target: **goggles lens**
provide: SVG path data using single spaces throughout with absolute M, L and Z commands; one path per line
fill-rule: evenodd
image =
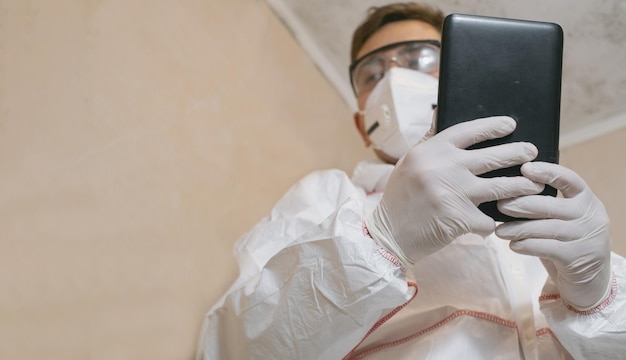
M 356 60 L 350 67 L 350 73 L 352 86 L 355 93 L 357 95 L 371 91 L 385 74 L 393 61 L 398 67 L 411 69 L 432 75 L 438 71 L 439 66 L 440 44 L 438 40 L 417 40 L 392 44 L 373 51 Z

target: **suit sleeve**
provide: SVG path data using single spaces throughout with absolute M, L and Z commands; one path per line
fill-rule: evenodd
M 583 312 L 576 311 L 558 298 L 551 298 L 540 302 L 541 309 L 545 316 L 552 331 L 561 343 L 575 359 L 614 359 L 623 358 L 626 353 L 626 259 L 616 254 L 611 254 L 611 260 L 613 271 L 613 285 L 609 297 L 596 308 Z M 558 293 L 556 286 L 549 278 L 543 292 L 548 294 L 553 293 Z
M 333 170 L 311 174 L 294 186 L 279 202 L 270 215 L 243 237 L 234 247 L 240 266 L 240 276 L 205 317 L 197 355 L 197 359 L 340 359 L 350 351 L 379 319 L 409 299 L 411 295 L 402 269 L 387 258 L 383 249 L 364 233 L 362 224 L 364 191 L 354 186 L 343 172 Z

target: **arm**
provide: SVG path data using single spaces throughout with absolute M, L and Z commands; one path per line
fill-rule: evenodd
M 541 302 L 541 308 L 549 323 L 552 330 L 566 349 L 576 358 L 618 358 L 626 351 L 626 335 L 625 260 L 617 255 L 610 255 L 610 223 L 603 205 L 578 174 L 560 165 L 536 162 L 522 165 L 522 174 L 532 180 L 553 186 L 562 193 L 562 197 L 536 196 L 527 196 L 514 199 L 501 200 L 498 205 L 499 209 L 507 214 L 532 220 L 506 223 L 497 227 L 496 234 L 501 238 L 511 240 L 510 247 L 515 252 L 540 257 L 549 275 Z
M 614 359 L 621 358 L 626 351 L 626 259 L 616 254 L 612 254 L 611 260 L 613 272 L 611 291 L 608 297 L 596 307 L 583 312 L 577 310 L 570 306 L 557 296 L 547 296 L 545 300 L 540 301 L 541 309 L 545 316 L 552 331 L 562 344 L 575 359 Z M 549 294 L 558 294 L 559 291 L 554 282 L 549 278 L 542 293 Z
M 241 269 L 241 276 L 205 317 L 197 358 L 216 359 L 269 359 L 341 358 L 355 346 L 375 322 L 408 299 L 411 295 L 401 269 L 385 258 L 373 240 L 363 233 L 361 200 L 365 197 L 364 192 L 353 185 L 343 173 L 336 171 L 314 173 L 292 188 L 276 206 L 271 215 L 240 240 L 236 247 Z

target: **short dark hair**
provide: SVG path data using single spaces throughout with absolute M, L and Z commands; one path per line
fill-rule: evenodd
M 432 26 L 441 33 L 441 29 L 445 15 L 439 8 L 430 5 L 411 2 L 407 3 L 396 3 L 378 7 L 371 7 L 368 11 L 368 17 L 358 26 L 353 35 L 351 49 L 351 62 L 356 61 L 356 56 L 364 44 L 374 33 L 387 24 L 398 21 L 409 20 L 419 20 Z

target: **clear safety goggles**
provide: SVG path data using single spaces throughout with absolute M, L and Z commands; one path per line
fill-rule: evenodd
M 439 68 L 439 60 L 441 43 L 437 40 L 415 40 L 395 43 L 382 47 L 371 52 L 354 61 L 349 67 L 351 84 L 355 95 L 359 96 L 361 94 L 370 92 L 383 77 L 392 63 L 399 67 L 411 69 L 432 75 L 436 74 Z

